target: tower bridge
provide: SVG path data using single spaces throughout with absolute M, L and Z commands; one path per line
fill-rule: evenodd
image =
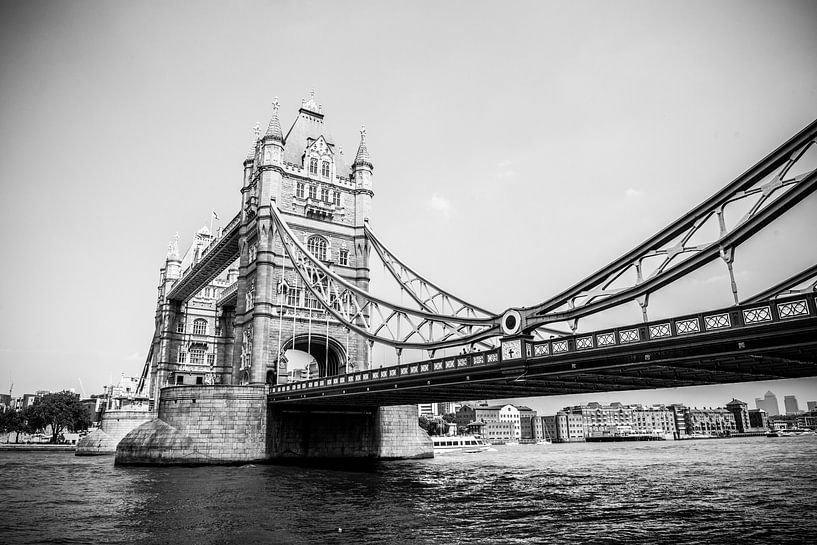
M 817 308 L 815 304 L 816 264 L 758 293 L 742 294 L 734 272 L 735 250 L 812 194 L 817 186 L 817 121 L 811 124 L 704 202 L 626 254 L 543 303 L 493 313 L 457 297 L 416 272 L 376 237 L 371 226 L 374 169 L 363 128 L 356 154 L 348 160 L 326 126 L 323 108 L 311 97 L 303 102 L 285 136 L 275 103 L 265 134 L 257 126 L 243 168 L 240 211 L 215 234 L 203 228 L 183 256 L 174 240 L 160 274 L 154 336 L 139 387 L 151 400 L 153 418 L 128 434 L 117 447 L 117 463 L 223 463 L 296 457 L 355 457 L 400 458 L 432 455 L 430 441 L 416 425 L 416 404 L 429 401 L 538 396 L 817 376 Z M 651 316 L 650 297 L 659 290 L 671 288 L 706 265 L 720 261 L 729 277 L 733 306 L 663 319 Z M 642 322 L 585 332 L 579 322 L 633 301 L 640 307 Z M 371 257 L 375 255 L 409 304 L 382 299 L 369 292 Z M 374 344 L 394 348 L 398 364 L 380 367 L 373 360 Z M 401 361 L 408 352 L 423 355 L 415 361 Z M 293 361 L 299 352 L 307 363 Z

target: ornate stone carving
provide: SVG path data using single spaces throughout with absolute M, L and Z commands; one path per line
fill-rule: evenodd
M 240 371 L 250 371 L 252 364 L 253 340 L 253 327 L 251 323 L 245 326 L 243 333 L 243 337 L 241 350 L 240 363 Z
M 252 279 L 247 290 L 245 294 L 245 310 L 252 310 L 254 307 L 255 283 L 255 279 Z M 252 246 L 251 251 L 252 253 Z

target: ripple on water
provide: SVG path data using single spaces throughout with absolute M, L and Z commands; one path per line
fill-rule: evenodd
M 184 468 L 113 467 L 111 457 L 76 458 L 69 453 L 0 453 L 0 532 L 4 543 L 283 543 L 380 543 L 384 544 L 547 543 L 806 543 L 816 534 L 817 483 L 814 461 L 817 450 L 817 438 L 802 437 L 790 442 L 753 438 L 727 440 L 604 445 L 592 444 L 504 447 L 481 454 L 379 464 L 362 471 L 260 465 Z

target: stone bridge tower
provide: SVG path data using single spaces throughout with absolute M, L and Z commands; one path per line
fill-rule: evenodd
M 369 284 L 369 250 L 363 229 L 372 209 L 372 166 L 367 149 L 365 129 L 361 129 L 359 148 L 350 166 L 326 125 L 323 110 L 315 101 L 313 93 L 308 100 L 303 101 L 295 120 L 285 136 L 279 119 L 277 98 L 273 104 L 272 117 L 264 134 L 257 126 L 253 144 L 245 160 L 239 240 L 239 271 L 236 302 L 232 370 L 233 384 L 285 383 L 293 372 L 300 378 L 337 375 L 368 367 L 369 343 L 343 327 L 315 300 L 291 265 L 280 240 L 275 234 L 270 206 L 275 206 L 295 234 L 311 253 L 347 281 L 365 290 Z M 314 364 L 302 370 L 295 370 L 284 354 L 291 349 L 309 353 L 314 359 Z

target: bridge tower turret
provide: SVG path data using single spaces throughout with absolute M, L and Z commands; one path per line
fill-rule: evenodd
M 280 123 L 277 97 L 273 103 L 272 116 L 264 135 L 259 137 L 244 164 L 241 222 L 239 233 L 239 276 L 237 289 L 233 359 L 233 384 L 284 382 L 295 373 L 300 378 L 315 377 L 315 365 L 320 376 L 332 376 L 368 364 L 368 344 L 349 331 L 324 310 L 289 263 L 284 249 L 274 230 L 272 205 L 314 255 L 349 281 L 368 290 L 369 276 L 368 253 L 363 226 L 371 213 L 372 187 L 372 167 L 365 141 L 365 130 L 353 167 L 346 165 L 340 148 L 326 126 L 322 107 L 316 103 L 313 91 L 308 100 L 303 100 L 295 120 L 285 135 Z M 311 368 L 295 370 L 283 355 L 291 349 L 309 353 L 314 360 Z
M 181 260 L 178 247 L 179 234 L 177 232 L 174 237 L 169 243 L 164 267 L 160 271 L 160 280 L 158 288 L 158 301 L 155 320 L 156 324 L 156 330 L 152 343 L 153 358 L 155 363 L 150 366 L 150 391 L 148 397 L 152 400 L 157 400 L 160 387 L 165 385 L 170 372 L 169 365 L 171 361 L 173 338 L 172 334 L 179 311 L 179 305 L 166 297 L 175 282 L 181 275 Z
M 362 226 L 369 217 L 371 210 L 373 194 L 372 179 L 373 166 L 370 159 L 366 143 L 366 130 L 364 125 L 360 131 L 360 141 L 356 156 L 352 166 L 352 174 L 355 185 L 354 193 L 355 197 L 355 225 Z

